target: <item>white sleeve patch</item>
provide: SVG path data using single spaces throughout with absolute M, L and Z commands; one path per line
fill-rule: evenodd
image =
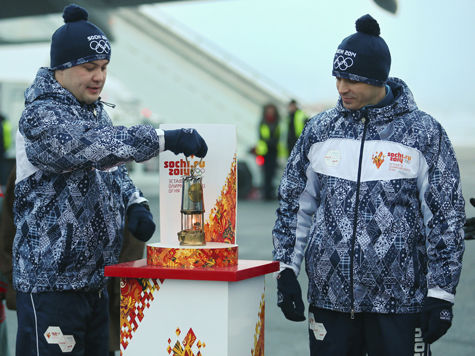
M 455 303 L 455 295 L 452 294 L 447 292 L 438 286 L 434 287 L 436 288 L 430 288 L 428 291 L 427 296 L 440 299 L 445 300 L 453 304 Z
M 28 159 L 26 154 L 25 143 L 25 139 L 17 129 L 16 138 L 16 177 L 15 184 L 35 173 L 39 169 L 32 165 Z
M 133 193 L 129 199 L 127 206 L 127 208 L 133 204 L 138 204 L 143 202 L 147 202 L 149 201 L 145 198 L 140 196 L 139 191 L 138 193 L 137 191 Z
M 164 130 L 160 129 L 155 129 L 157 134 L 159 138 L 159 151 L 162 152 L 165 150 L 165 145 Z

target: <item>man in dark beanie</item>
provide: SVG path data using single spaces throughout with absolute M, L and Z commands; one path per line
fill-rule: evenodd
M 461 271 L 464 248 L 463 228 L 465 217 L 459 170 L 452 146 L 443 128 L 434 118 L 418 109 L 411 92 L 403 80 L 389 77 L 391 58 L 388 47 L 381 37 L 378 23 L 368 14 L 356 20 L 356 33 L 344 39 L 338 47 L 333 59 L 332 70 L 340 98 L 335 107 L 310 119 L 291 154 L 279 188 L 280 204 L 273 233 L 274 259 L 280 262 L 281 270 L 277 277 L 278 305 L 287 319 L 295 321 L 305 320 L 301 290 L 297 279 L 304 256 L 309 283 L 308 289 L 310 354 L 338 356 L 349 355 L 390 356 L 429 355 L 429 345 L 445 334 L 451 325 L 454 298 Z
M 165 150 L 203 157 L 207 154 L 207 144 L 195 130 L 189 129 L 162 131 L 147 125 L 137 125 L 130 127 L 114 126 L 103 107 L 100 97 L 106 78 L 108 64 L 111 58 L 111 44 L 100 29 L 88 21 L 88 12 L 75 4 L 64 8 L 63 17 L 66 23 L 53 34 L 51 45 L 51 64 L 49 68 L 40 68 L 34 82 L 25 92 L 25 108 L 20 119 L 16 142 L 16 169 L 14 217 L 17 230 L 13 245 L 13 284 L 17 294 L 18 330 L 16 352 L 17 356 L 40 355 L 53 355 L 69 352 L 73 355 L 108 355 L 108 299 L 104 266 L 116 263 L 121 249 L 124 221 L 127 216 L 129 232 L 137 239 L 146 241 L 153 236 L 155 225 L 146 200 L 130 179 L 124 164 L 130 161 L 144 162 Z

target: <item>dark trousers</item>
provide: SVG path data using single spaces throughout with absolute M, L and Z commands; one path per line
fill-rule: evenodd
M 17 308 L 18 328 L 16 344 L 16 356 L 30 356 L 63 355 L 65 350 L 67 355 L 82 356 L 108 356 L 109 350 L 109 335 L 108 296 L 106 291 L 101 293 L 95 292 L 65 292 L 25 293 L 17 292 Z
M 310 306 L 309 311 L 309 330 L 310 356 L 430 356 L 429 346 L 423 342 L 419 325 L 420 314 L 405 314 L 399 315 L 393 314 L 355 313 L 355 319 L 351 319 L 349 314 L 321 309 Z
M 273 184 L 276 170 L 277 166 L 277 152 L 270 151 L 265 157 L 263 168 L 264 172 L 264 178 L 263 187 L 264 199 L 269 200 L 276 199 L 276 191 Z

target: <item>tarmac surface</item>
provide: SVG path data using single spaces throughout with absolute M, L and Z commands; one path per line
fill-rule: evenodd
M 475 295 L 474 291 L 475 281 L 475 241 L 467 241 L 461 278 L 457 291 L 454 309 L 454 317 L 453 324 L 446 335 L 432 345 L 432 355 L 451 356 L 475 356 Z M 275 212 L 278 205 L 277 202 L 266 202 L 258 200 L 238 200 L 237 243 L 239 247 L 239 258 L 254 260 L 272 260 L 272 247 L 271 231 L 275 221 Z M 271 356 L 309 355 L 307 322 L 292 322 L 285 319 L 276 303 L 276 283 L 273 275 L 266 275 L 266 287 L 265 354 Z M 475 166 L 473 162 L 473 148 L 463 150 L 455 148 L 461 171 L 463 191 L 467 204 L 466 210 L 467 218 L 475 216 L 475 208 L 470 206 L 468 202 L 470 197 L 475 197 Z M 156 195 L 157 189 L 156 179 L 149 182 L 139 182 L 134 179 L 136 185 L 140 187 L 149 200 L 151 209 L 157 223 L 159 219 L 159 199 Z M 7 310 L 7 324 L 11 354 L 13 356 L 17 324 L 15 312 Z M 303 269 L 299 277 L 305 301 L 308 280 Z M 157 231 L 150 242 L 160 242 Z M 225 356 L 223 355 L 207 355 L 211 356 Z

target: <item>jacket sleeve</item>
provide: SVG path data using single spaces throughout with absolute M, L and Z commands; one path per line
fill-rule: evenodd
M 427 271 L 428 296 L 444 299 L 453 302 L 456 289 L 460 277 L 462 265 L 462 258 L 464 250 L 464 238 L 463 227 L 465 220 L 464 200 L 462 194 L 459 169 L 453 148 L 446 133 L 439 124 L 437 132 L 429 146 L 430 153 L 422 163 L 427 166 L 423 169 L 426 173 L 421 176 L 418 181 L 421 205 L 426 231 L 426 244 L 428 260 Z
M 90 168 L 107 169 L 128 161 L 134 160 L 138 162 L 144 161 L 157 155 L 160 151 L 159 138 L 154 128 L 149 125 L 138 125 L 128 128 L 123 126 L 99 125 L 95 122 L 81 119 L 78 115 L 74 115 L 68 112 L 60 111 L 52 104 L 32 104 L 25 109 L 19 123 L 20 134 L 25 138 L 25 148 L 28 159 L 33 165 L 42 170 L 58 173 L 68 172 L 73 170 Z
M 313 215 L 316 211 L 317 201 L 316 197 L 318 189 L 307 154 L 308 148 L 307 148 L 309 125 L 307 125 L 303 133 L 298 140 L 290 156 L 279 187 L 279 199 L 280 203 L 277 212 L 277 217 L 273 232 L 273 246 L 274 244 L 273 256 L 274 260 L 280 261 L 281 270 L 285 268 L 292 268 L 297 276 L 303 259 Z
M 121 176 L 122 188 L 124 204 L 126 211 L 130 205 L 138 203 L 147 202 L 148 200 L 144 197 L 142 193 L 134 184 L 128 173 L 127 169 L 125 165 L 121 165 L 119 168 L 119 173 Z

